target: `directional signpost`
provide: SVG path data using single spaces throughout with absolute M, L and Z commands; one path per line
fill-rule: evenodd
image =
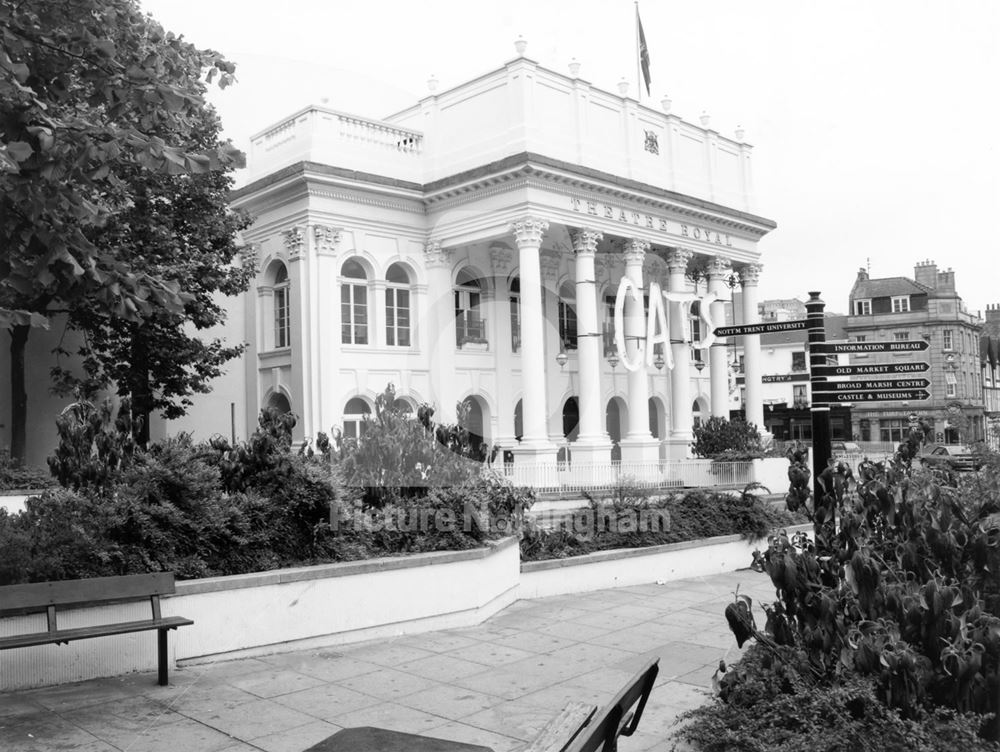
M 931 383 L 929 379 L 924 378 L 908 379 L 854 379 L 847 381 L 818 381 L 813 383 L 813 392 L 829 392 L 852 391 L 874 391 L 908 389 L 923 389 L 929 387 Z
M 922 340 L 912 341 L 857 342 L 810 344 L 810 352 L 824 354 L 861 353 L 879 353 L 883 352 L 898 353 L 924 351 L 929 349 L 929 342 Z
M 719 337 L 740 336 L 777 332 L 803 330 L 808 328 L 808 320 L 801 320 L 778 322 L 773 322 L 726 327 L 719 327 L 714 329 L 714 335 Z
M 924 389 L 853 390 L 849 390 L 853 385 L 848 382 L 844 382 L 845 391 L 827 392 L 819 391 L 814 384 L 814 402 L 818 405 L 825 405 L 877 401 L 913 402 L 926 400 L 930 399 L 930 393 Z
M 817 366 L 811 369 L 814 376 L 827 377 L 858 376 L 877 376 L 907 374 L 927 372 L 930 368 L 929 362 L 909 362 L 904 363 L 861 365 L 837 365 Z

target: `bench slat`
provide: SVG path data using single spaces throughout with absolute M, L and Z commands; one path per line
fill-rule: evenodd
M 95 637 L 107 636 L 159 629 L 170 629 L 194 624 L 192 620 L 181 617 L 168 617 L 157 620 L 148 620 L 66 629 L 53 632 L 44 632 L 9 636 L 0 638 L 0 650 L 70 641 Z
M 532 742 L 525 747 L 521 748 L 521 752 L 562 752 L 576 737 L 597 711 L 596 705 L 579 702 L 571 702 L 553 719 L 542 729 Z
M 43 610 L 52 605 L 59 606 L 123 599 L 147 598 L 153 595 L 171 594 L 175 592 L 174 575 L 170 572 L 157 573 L 21 584 L 0 587 L 0 616 L 7 612 L 23 612 L 32 609 Z

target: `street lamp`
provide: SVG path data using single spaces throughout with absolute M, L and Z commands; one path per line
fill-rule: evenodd
M 611 365 L 613 372 L 619 363 L 620 361 L 618 356 L 615 352 L 612 352 L 607 358 L 608 363 Z
M 662 351 L 657 350 L 654 361 L 654 364 L 657 370 L 661 370 L 665 364 L 665 360 Z
M 561 348 L 559 352 L 556 357 L 556 361 L 560 367 L 560 369 L 563 369 L 568 360 L 568 357 L 564 349 Z

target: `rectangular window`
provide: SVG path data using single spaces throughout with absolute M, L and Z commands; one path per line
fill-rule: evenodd
M 882 419 L 879 421 L 880 429 L 880 441 L 896 443 L 903 441 L 909 430 L 908 421 L 901 419 Z
M 854 311 L 855 315 L 871 315 L 871 299 L 855 300 L 855 309 Z
M 910 309 L 909 300 L 909 296 L 895 296 L 891 298 L 892 312 L 908 312 Z
M 867 335 L 858 335 L 853 339 L 857 342 L 863 342 L 867 341 Z
M 801 372 L 806 370 L 806 352 L 792 352 L 792 372 L 796 371 Z
M 947 329 L 942 331 L 943 343 L 943 350 L 949 351 L 953 349 L 953 337 L 952 330 Z
M 288 287 L 279 287 L 274 290 L 274 348 L 285 348 L 290 346 L 289 327 Z
M 690 327 L 690 342 L 698 342 L 702 341 L 701 326 L 702 323 L 700 317 L 692 317 L 689 319 Z M 705 350 L 692 347 L 690 351 L 690 356 L 692 363 L 699 363 L 704 361 L 704 356 Z
M 386 345 L 407 347 L 411 345 L 410 334 L 410 307 L 409 290 L 396 288 L 386 288 Z
M 797 408 L 808 407 L 808 402 L 807 389 L 806 385 L 793 385 L 793 406 Z
M 513 294 L 510 298 L 510 314 L 511 336 L 511 344 L 512 352 L 519 352 L 521 339 L 520 316 L 519 296 Z
M 894 341 L 905 341 L 909 340 L 909 332 L 905 331 L 894 332 Z
M 957 378 L 954 372 L 950 371 L 945 371 L 946 391 L 946 397 L 957 397 Z
M 464 290 L 455 290 L 456 331 L 456 344 L 460 347 L 467 343 L 486 343 L 486 322 L 481 316 L 480 307 L 481 293 Z
M 368 344 L 367 299 L 367 285 L 361 285 L 343 284 L 341 290 L 342 343 L 359 345 Z
M 577 350 L 577 315 L 575 309 L 568 303 L 560 300 L 558 306 L 560 343 L 565 350 Z

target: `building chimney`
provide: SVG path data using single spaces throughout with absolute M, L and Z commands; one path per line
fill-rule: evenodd
M 869 279 L 869 276 L 867 271 L 864 267 L 860 267 L 858 271 L 857 277 L 857 281 L 865 281 Z
M 984 333 L 996 336 L 1000 336 L 1000 304 L 987 304 L 985 322 Z
M 914 268 L 914 278 L 916 282 L 932 289 L 938 288 L 938 276 L 936 262 L 926 260 L 923 262 L 918 262 Z
M 938 290 L 945 291 L 955 292 L 955 272 L 950 268 L 948 269 L 937 273 L 937 282 L 936 286 Z

